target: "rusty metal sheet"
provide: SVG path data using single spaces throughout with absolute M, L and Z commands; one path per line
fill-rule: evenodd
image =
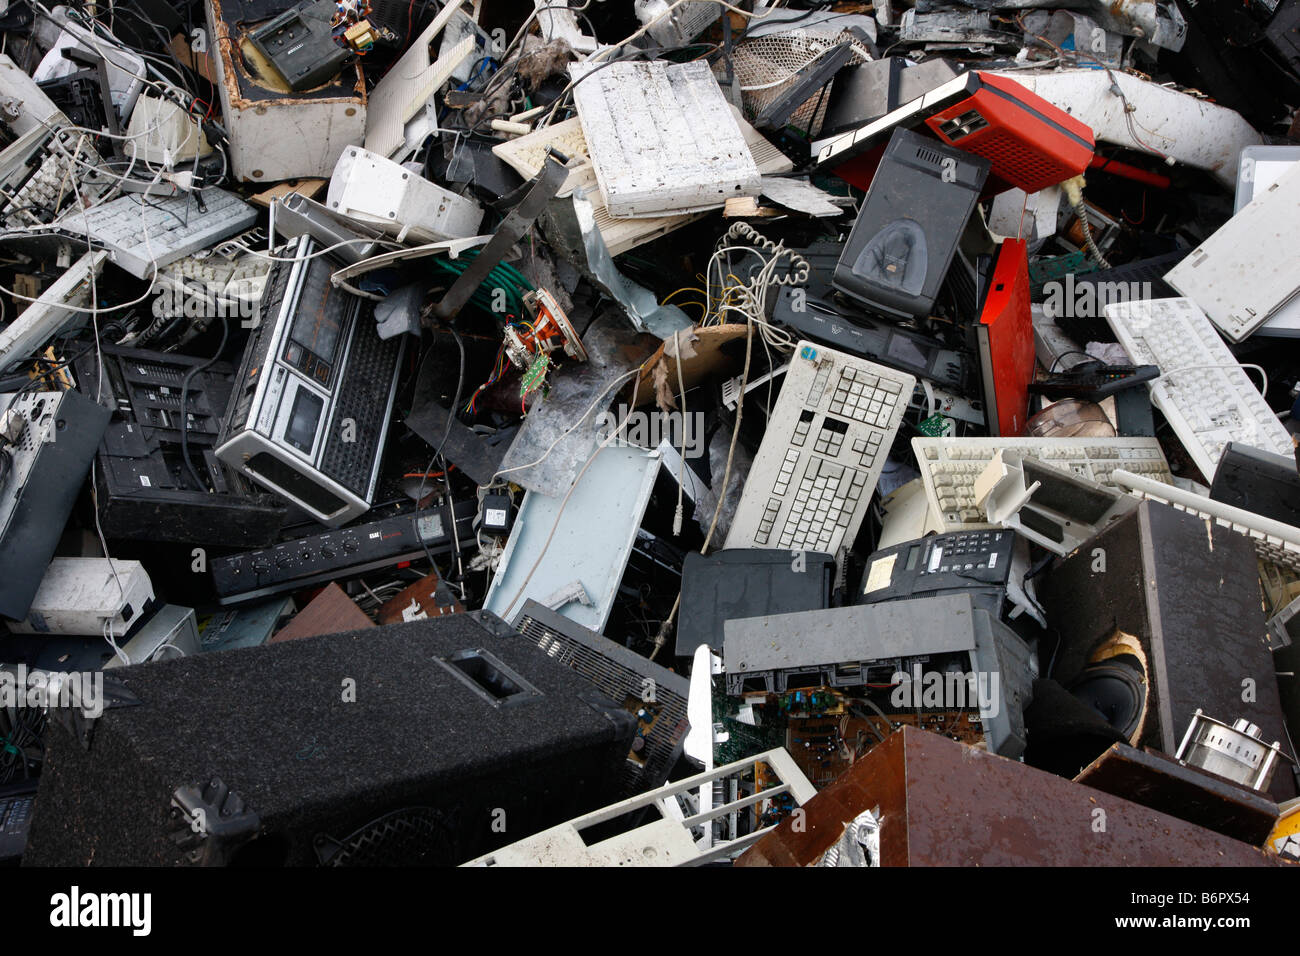
M 1279 814 L 1277 805 L 1259 793 L 1246 789 L 1219 776 L 1184 764 L 1173 758 L 1157 752 L 1140 750 L 1123 744 L 1115 744 L 1075 777 L 1076 782 L 1129 800 L 1253 845 L 1262 845 L 1275 824 Z
M 1172 816 L 925 731 L 905 727 L 876 747 L 838 780 L 805 805 L 801 832 L 794 832 L 793 820 L 787 820 L 744 853 L 737 865 L 762 866 L 805 866 L 815 861 L 841 834 L 844 824 L 866 809 L 881 808 L 880 857 L 883 866 L 1252 866 L 1285 865 L 1259 849 Z

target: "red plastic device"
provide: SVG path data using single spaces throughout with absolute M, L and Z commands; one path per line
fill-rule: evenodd
M 1028 387 L 1034 376 L 1035 354 L 1031 310 L 1031 298 L 1026 241 L 1008 238 L 1002 242 L 977 330 L 987 419 L 990 435 L 1012 437 L 1022 435 L 1028 417 L 1029 397 Z
M 993 164 L 984 195 L 993 195 L 1013 186 L 1030 193 L 1084 173 L 1092 159 L 1096 142 L 1089 127 L 1013 80 L 984 72 L 968 72 L 858 129 L 835 135 L 813 145 L 818 164 L 833 165 L 836 175 L 863 189 L 868 188 L 885 141 L 896 126 L 923 129 L 945 143 L 989 160 Z
M 991 174 L 1029 193 L 1082 174 L 1090 164 L 1096 144 L 1091 128 L 1011 79 L 981 72 L 971 96 L 926 118 L 924 122 L 943 142 L 987 159 L 993 164 Z

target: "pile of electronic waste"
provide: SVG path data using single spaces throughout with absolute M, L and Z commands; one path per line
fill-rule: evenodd
M 1212 851 L 1244 865 L 1300 861 L 1300 690 L 1291 621 L 1300 610 L 1300 269 L 1300 1 L 1110 3 L 637 0 L 630 4 L 361 0 L 129 0 L 113 5 L 9 0 L 0 17 L 0 861 L 42 865 L 282 863 L 911 865 L 991 862 L 1202 863 Z M 1060 833 L 1096 825 L 1078 802 L 1146 809 L 1086 856 Z M 913 760 L 981 810 L 889 813 L 925 777 Z M 1016 847 L 998 846 L 983 813 L 1022 818 Z

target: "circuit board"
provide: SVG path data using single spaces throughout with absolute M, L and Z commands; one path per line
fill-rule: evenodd
M 720 681 L 716 681 L 712 697 L 713 721 L 720 724 L 727 738 L 714 744 L 714 765 L 730 763 L 784 745 L 786 721 L 775 713 L 775 708 L 761 708 L 761 726 L 740 721 L 738 713 L 742 705 L 738 699 L 727 696 Z

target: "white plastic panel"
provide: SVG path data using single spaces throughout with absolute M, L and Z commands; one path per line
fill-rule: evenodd
M 332 211 L 367 223 L 404 241 L 408 235 L 419 241 L 430 242 L 465 238 L 476 235 L 483 218 L 483 210 L 474 199 L 458 195 L 383 156 L 359 147 L 347 147 L 340 157 L 330 181 L 326 203 Z
M 712 832 L 717 822 L 748 811 L 760 816 L 762 807 L 777 797 L 788 794 L 797 807 L 807 803 L 817 792 L 786 750 L 778 748 L 670 784 L 579 817 L 463 864 L 472 867 L 507 866 L 690 866 L 735 857 L 775 827 L 758 827 L 742 835 L 727 833 L 715 842 Z M 710 800 L 715 785 L 739 773 L 746 773 L 761 761 L 774 779 L 765 790 L 730 799 L 716 806 L 699 804 L 694 791 Z M 589 844 L 582 831 L 650 807 L 658 811 L 660 818 Z M 698 838 L 692 831 L 704 830 Z
M 563 491 L 552 497 L 529 491 L 525 496 L 483 607 L 506 620 L 512 620 L 528 598 L 547 605 L 548 599 L 579 581 L 591 603 L 572 602 L 554 609 L 571 620 L 602 634 L 660 467 L 659 455 L 633 447 L 612 445 L 599 452 L 562 509 Z
M 1221 331 L 1234 342 L 1241 342 L 1271 317 L 1300 291 L 1300 272 L 1294 268 L 1295 251 L 1300 242 L 1300 164 L 1296 165 L 1255 195 L 1254 199 L 1163 277 L 1169 285 L 1192 300 Z
M 426 29 L 378 82 L 369 96 L 365 135 L 365 148 L 387 157 L 397 151 L 405 141 L 404 126 L 463 61 L 474 52 L 475 44 L 472 37 L 463 38 L 447 56 L 431 60 L 430 45 L 452 17 L 464 4 L 464 0 L 456 0 L 444 7 Z

